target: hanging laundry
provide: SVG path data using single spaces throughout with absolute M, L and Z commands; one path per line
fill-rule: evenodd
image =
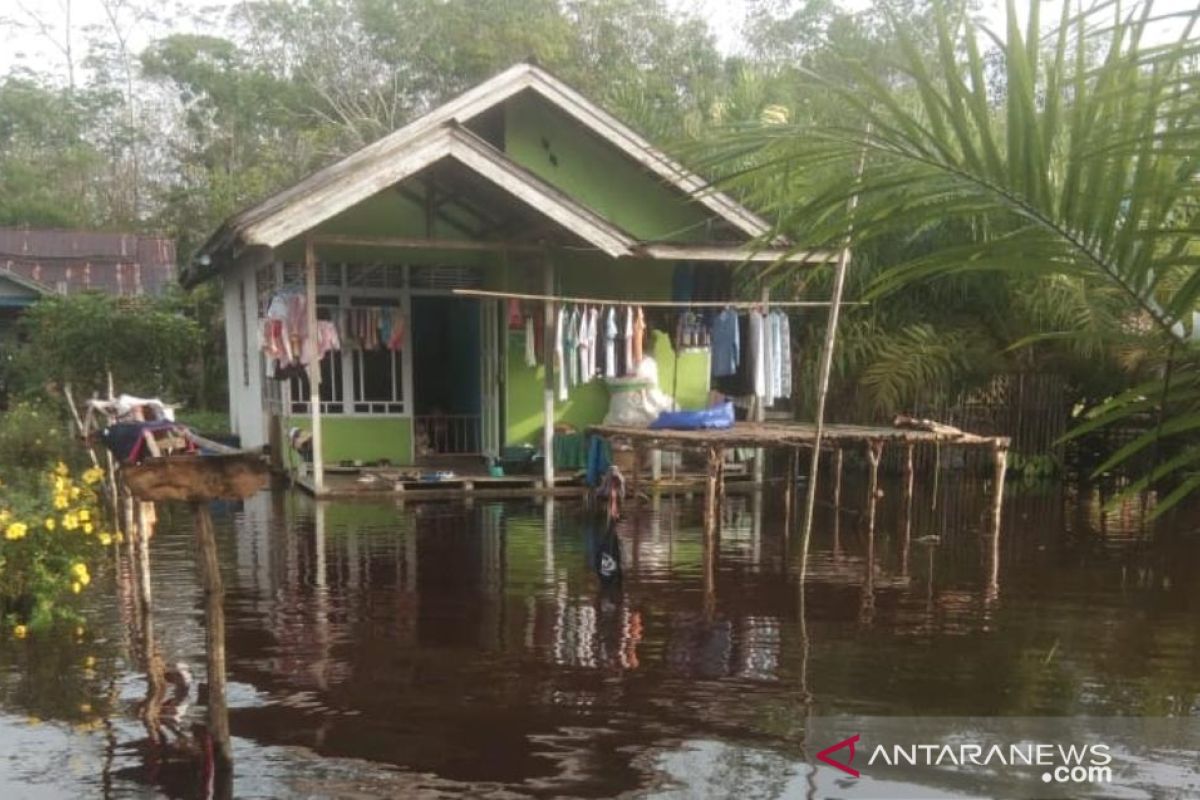
M 605 341 L 605 377 L 617 377 L 616 341 L 618 336 L 617 311 L 615 307 L 611 306 L 607 309 L 604 335 Z
M 579 372 L 578 383 L 585 383 L 589 380 L 588 367 L 590 344 L 590 312 L 586 307 L 579 310 L 578 343 L 577 348 L 578 368 Z
M 573 387 L 579 384 L 578 356 L 580 316 L 578 308 L 573 308 L 569 314 L 567 322 L 567 332 L 565 341 L 568 379 L 568 386 Z
M 535 328 L 534 319 L 532 315 L 527 315 L 524 320 L 525 344 L 525 366 L 532 368 L 537 366 L 537 354 Z
M 597 377 L 598 349 L 600 341 L 599 331 L 600 317 L 600 310 L 594 307 L 588 311 L 588 337 L 589 347 L 586 373 L 588 382 Z
M 764 314 L 758 310 L 751 310 L 750 315 L 750 353 L 753 365 L 753 391 L 755 396 L 759 398 L 765 398 L 767 394 L 767 362 L 765 350 L 766 342 Z
M 712 356 L 711 363 L 711 376 L 716 377 L 725 377 L 734 375 L 737 371 L 740 358 L 739 322 L 737 311 L 726 306 L 714 319 L 711 331 Z
M 780 396 L 788 398 L 792 397 L 792 374 L 790 320 L 787 314 L 783 312 L 778 312 L 780 319 L 781 345 L 780 356 L 781 388 Z
M 635 312 L 633 330 L 633 371 L 636 372 L 643 359 L 643 350 L 646 327 L 645 317 L 641 306 L 637 306 Z
M 560 306 L 557 312 L 554 329 L 555 333 L 554 350 L 554 367 L 557 378 L 557 394 L 559 402 L 565 402 L 568 398 L 568 390 L 566 369 L 567 337 L 567 330 L 569 317 L 565 308 Z
M 341 347 L 340 337 L 336 326 L 332 321 L 326 320 L 319 320 L 317 323 L 317 359 L 323 359 L 330 351 L 340 351 Z
M 627 306 L 624 310 L 624 371 L 622 374 L 629 375 L 634 373 L 636 369 L 633 353 L 634 321 L 634 314 L 632 306 Z

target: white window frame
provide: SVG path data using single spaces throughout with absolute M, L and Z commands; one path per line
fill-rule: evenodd
M 333 357 L 341 359 L 341 401 L 321 402 L 321 415 L 335 417 L 405 418 L 412 417 L 414 392 L 412 369 L 412 333 L 410 328 L 406 333 L 405 346 L 400 350 L 401 362 L 401 385 L 402 395 L 399 401 L 355 403 L 354 366 L 357 349 L 343 345 L 342 350 L 332 353 Z M 337 298 L 337 309 L 353 307 L 353 299 L 385 301 L 399 309 L 407 322 L 411 322 L 411 298 L 408 265 L 401 266 L 400 286 L 377 287 L 349 286 L 349 267 L 382 266 L 393 269 L 399 265 L 369 264 L 338 264 L 320 264 L 319 274 L 327 274 L 324 269 L 335 268 L 339 271 L 337 285 L 321 284 L 318 277 L 317 295 L 321 298 Z M 308 397 L 298 400 L 292 396 L 290 381 L 280 388 L 279 408 L 291 417 L 309 413 Z M 378 407 L 383 405 L 400 406 L 401 411 L 356 411 L 355 405 L 367 405 Z M 281 264 L 276 271 L 278 286 L 282 286 L 285 267 Z M 329 411 L 329 405 L 341 405 L 342 411 Z

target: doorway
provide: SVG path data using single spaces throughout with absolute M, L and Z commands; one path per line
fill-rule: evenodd
M 480 302 L 476 300 L 443 295 L 415 295 L 411 300 L 414 401 L 414 451 L 418 459 L 445 456 L 480 455 L 484 450 L 481 424 L 484 410 L 480 364 L 482 347 Z

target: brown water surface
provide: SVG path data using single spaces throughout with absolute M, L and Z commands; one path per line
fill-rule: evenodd
M 321 503 L 281 489 L 215 512 L 226 587 L 230 721 L 234 742 L 234 797 L 542 796 L 823 797 L 804 745 L 805 720 L 811 716 L 1200 716 L 1200 549 L 1186 519 L 1178 518 L 1154 540 L 1142 537 L 1138 506 L 1102 514 L 1096 494 L 1055 487 L 1012 491 L 998 544 L 989 535 L 985 487 L 943 479 L 936 495 L 920 486 L 911 512 L 889 483 L 871 537 L 861 503 L 820 513 L 813 542 L 812 575 L 802 599 L 796 578 L 797 545 L 783 528 L 778 492 L 728 499 L 716 555 L 706 560 L 699 501 L 664 499 L 648 504 L 621 524 L 623 583 L 602 589 L 592 567 L 604 529 L 576 502 L 383 505 Z M 132 609 L 127 590 L 110 569 L 88 596 L 88 629 L 0 642 L 0 797 L 203 797 L 208 789 L 196 760 L 163 760 L 137 718 L 146 680 L 130 651 Z M 162 656 L 195 672 L 180 730 L 202 721 L 203 623 L 188 514 L 169 512 L 152 544 L 156 629 Z M 1187 796 L 1177 777 L 1127 796 Z M 910 796 L 948 796 L 931 786 L 898 787 Z

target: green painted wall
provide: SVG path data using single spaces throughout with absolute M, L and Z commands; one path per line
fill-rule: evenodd
M 412 420 L 406 417 L 322 416 L 323 459 L 326 464 L 335 464 L 340 461 L 359 459 L 367 462 L 388 459 L 394 464 L 406 464 L 412 462 Z M 284 427 L 298 427 L 307 430 L 312 426 L 309 417 L 290 417 Z M 290 448 L 286 451 L 295 456 Z
M 598 255 L 577 253 L 561 256 L 556 263 L 561 295 L 619 299 L 626 296 L 642 299 L 669 298 L 673 265 L 661 262 L 615 262 Z M 506 441 L 510 444 L 539 444 L 542 428 L 542 399 L 544 367 L 529 368 L 524 363 L 524 332 L 511 331 L 508 340 L 508 362 Z M 572 388 L 567 402 L 556 403 L 556 422 L 567 423 L 580 430 L 603 419 L 608 410 L 609 395 L 602 379 Z M 677 398 L 680 408 L 702 408 L 706 403 L 708 358 L 704 353 L 685 353 L 680 357 Z M 658 363 L 660 389 L 670 396 L 675 389 L 675 355 L 665 332 L 654 331 L 648 351 Z M 521 282 L 520 273 L 514 270 L 508 275 L 512 281 Z
M 533 94 L 519 94 L 505 104 L 505 150 L 512 159 L 636 237 L 648 241 L 683 241 L 704 239 L 706 220 L 711 216 L 703 206 L 666 184 L 615 148 L 579 125 L 563 113 Z

